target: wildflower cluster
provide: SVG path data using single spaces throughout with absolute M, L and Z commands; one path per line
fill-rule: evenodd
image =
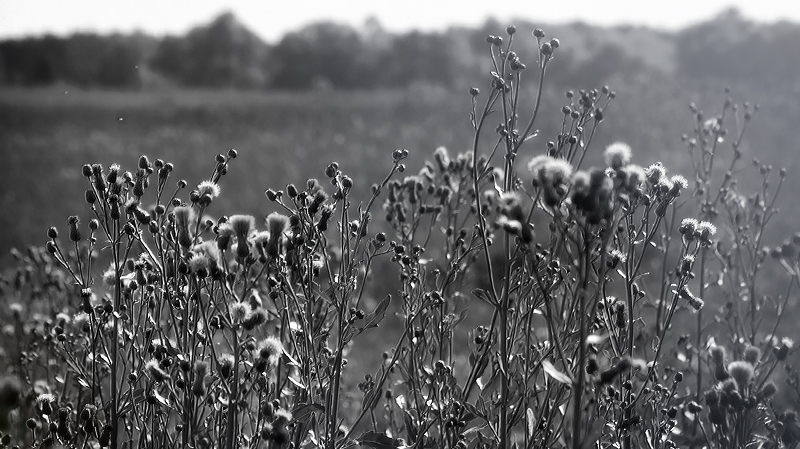
M 0 444 L 49 447 L 341 448 L 356 445 L 381 448 L 418 447 L 476 448 L 545 447 L 751 447 L 756 442 L 790 446 L 797 441 L 794 410 L 778 401 L 775 367 L 785 366 L 787 391 L 798 391 L 798 375 L 787 362 L 793 351 L 791 341 L 779 339 L 781 313 L 789 306 L 797 279 L 800 239 L 795 236 L 769 251 L 762 243 L 779 187 L 769 187 L 770 167 L 755 163 L 763 186 L 756 195 L 744 196 L 732 176 L 714 177 L 714 152 L 728 134 L 723 116 L 708 121 L 693 107 L 697 128 L 685 140 L 696 171 L 694 186 L 659 163 L 636 165 L 637 151 L 621 141 L 605 147 L 602 167 L 584 166 L 616 95 L 609 87 L 567 92 L 565 104 L 555 115 L 562 125 L 550 142 L 540 142 L 535 130 L 548 66 L 556 60 L 559 42 L 534 29 L 535 57 L 524 62 L 513 48 L 523 35 L 510 26 L 503 37 L 487 36 L 492 68 L 488 92 L 471 88 L 473 145 L 459 154 L 438 147 L 420 169 L 411 171 L 408 150 L 393 150 L 385 179 L 365 190 L 336 162 L 329 163 L 319 178 L 266 190 L 261 215 L 212 216 L 225 194 L 224 178 L 238 154 L 217 155 L 210 177 L 196 184 L 173 180 L 174 166 L 142 155 L 135 169 L 85 165 L 87 216 L 70 216 L 64 234 L 51 227 L 45 248 L 14 253 L 19 266 L 7 281 L 4 335 L 9 377 L 0 387 Z M 779 267 L 789 274 L 788 289 L 767 301 L 758 277 Z M 532 72 L 539 82 L 531 105 L 522 86 L 522 72 Z M 742 157 L 742 130 L 734 142 L 729 173 Z M 777 318 L 761 328 L 764 310 L 776 311 Z M 725 325 L 727 329 L 712 338 L 708 333 Z
M 762 356 L 761 349 L 747 344 L 742 350 L 742 359 L 726 362 L 727 352 L 723 346 L 714 346 L 709 350 L 716 384 L 703 395 L 705 403 L 708 408 L 708 419 L 713 427 L 713 439 L 720 444 L 732 447 L 738 447 L 752 438 L 752 434 L 762 432 L 761 438 L 770 441 L 777 445 L 781 442 L 791 445 L 794 439 L 791 427 L 775 425 L 781 421 L 784 414 L 776 411 L 772 403 L 772 399 L 778 391 L 778 387 L 769 377 L 776 365 L 785 359 L 786 354 L 779 356 L 780 348 L 775 348 L 772 355 Z

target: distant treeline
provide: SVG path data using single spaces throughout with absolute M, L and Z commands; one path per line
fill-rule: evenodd
M 375 21 L 369 21 L 360 29 L 333 23 L 316 23 L 285 35 L 276 45 L 268 45 L 244 26 L 229 12 L 183 36 L 157 38 L 140 33 L 104 35 L 80 33 L 64 37 L 49 36 L 0 41 L 0 85 L 42 86 L 59 82 L 85 87 L 122 88 L 144 88 L 162 86 L 289 89 L 366 89 L 380 87 L 406 87 L 419 83 L 462 88 L 481 76 L 488 53 L 486 34 L 503 34 L 506 25 L 490 20 L 478 28 L 451 28 L 437 32 L 388 33 Z M 671 34 L 644 28 L 605 29 L 582 24 L 545 27 L 549 35 L 570 41 L 560 50 L 556 83 L 564 85 L 594 84 L 616 74 L 634 75 L 644 70 L 674 71 L 691 77 L 710 77 L 732 82 L 796 83 L 800 72 L 800 24 L 756 25 L 742 18 L 736 11 L 729 11 L 712 20 Z M 531 23 L 516 23 L 527 34 L 516 37 L 531 40 L 530 50 L 534 50 Z M 533 63 L 532 51 L 520 55 L 523 62 Z

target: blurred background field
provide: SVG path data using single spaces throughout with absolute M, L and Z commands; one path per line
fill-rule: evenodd
M 0 190 L 1 266 L 10 266 L 9 249 L 43 242 L 48 225 L 63 225 L 66 216 L 77 213 L 86 217 L 80 168 L 85 163 L 133 165 L 140 153 L 175 163 L 178 176 L 193 185 L 209 176 L 215 155 L 234 147 L 241 154 L 222 183 L 224 201 L 216 202 L 211 213 L 244 212 L 262 216 L 271 211 L 262 191 L 321 176 L 326 163 L 336 160 L 363 188 L 384 176 L 393 149 L 406 148 L 413 154 L 408 168 L 414 173 L 437 146 L 447 146 L 453 153 L 465 150 L 471 141 L 469 86 L 487 89 L 491 67 L 485 35 L 504 34 L 506 24 L 490 19 L 478 28 L 454 27 L 438 32 L 389 33 L 375 19 L 358 28 L 332 23 L 315 23 L 289 33 L 276 43 L 268 45 L 228 13 L 181 36 L 153 37 L 141 33 L 106 35 L 88 33 L 0 40 L 0 149 L 6 181 Z M 634 162 L 645 165 L 659 160 L 689 176 L 685 147 L 679 138 L 693 126 L 688 102 L 695 102 L 710 118 L 721 110 L 724 86 L 731 86 L 734 100 L 758 103 L 762 106 L 745 140 L 745 155 L 790 171 L 783 200 L 784 211 L 775 228 L 773 245 L 800 228 L 792 193 L 800 189 L 796 125 L 800 120 L 800 24 L 755 24 L 732 9 L 708 21 L 673 32 L 637 27 L 600 27 L 580 23 L 550 26 L 518 20 L 517 48 L 523 61 L 529 61 L 536 45 L 530 31 L 539 26 L 562 44 L 548 74 L 539 136 L 525 150 L 533 157 L 558 133 L 566 90 L 591 89 L 607 83 L 617 94 L 596 139 L 602 145 L 621 139 L 634 148 Z M 524 76 L 535 78 L 533 69 Z

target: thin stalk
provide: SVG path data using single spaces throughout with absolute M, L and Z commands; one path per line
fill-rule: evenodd
M 239 367 L 240 360 L 239 339 L 238 333 L 234 329 L 233 334 L 234 364 L 233 380 L 232 382 L 229 401 L 227 417 L 226 438 L 226 449 L 234 449 L 234 436 L 236 412 L 235 413 L 238 402 Z
M 583 265 L 581 285 L 578 295 L 579 307 L 579 339 L 578 343 L 579 347 L 576 384 L 575 388 L 572 430 L 572 445 L 573 449 L 581 449 L 581 440 L 580 435 L 581 431 L 582 397 L 586 372 L 584 368 L 586 357 L 586 346 L 585 342 L 586 338 L 586 290 L 588 282 L 590 262 L 589 258 L 591 249 L 588 237 L 588 232 L 584 229 L 584 236 Z

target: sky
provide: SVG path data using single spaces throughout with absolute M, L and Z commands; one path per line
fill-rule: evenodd
M 311 1 L 273 0 L 56 0 L 0 0 L 0 38 L 11 38 L 48 33 L 63 35 L 77 31 L 112 32 L 143 31 L 154 35 L 181 34 L 198 25 L 206 23 L 224 11 L 231 11 L 248 27 L 268 42 L 277 42 L 283 34 L 315 21 L 330 20 L 360 26 L 368 17 L 375 17 L 385 29 L 396 32 L 417 29 L 427 31 L 445 28 L 449 25 L 478 25 L 490 16 L 504 22 L 517 17 L 544 24 L 580 21 L 600 25 L 642 25 L 668 30 L 675 30 L 710 18 L 727 8 L 735 6 L 747 17 L 762 22 L 785 20 L 800 22 L 800 0 L 569 0 L 562 2 L 551 0 L 447 0 L 315 0 Z

